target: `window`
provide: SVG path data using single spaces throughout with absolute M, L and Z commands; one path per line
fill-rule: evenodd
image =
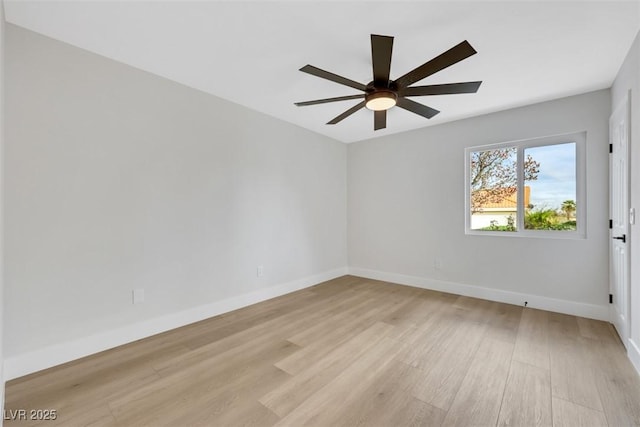
M 584 155 L 585 133 L 577 133 L 466 149 L 466 234 L 550 237 L 571 237 L 576 238 L 585 236 L 584 186 Z

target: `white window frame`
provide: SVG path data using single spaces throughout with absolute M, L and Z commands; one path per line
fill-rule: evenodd
M 565 239 L 586 239 L 586 132 L 569 133 L 530 139 L 513 141 L 465 148 L 465 234 L 470 235 L 510 237 L 556 238 Z M 576 143 L 576 218 L 577 226 L 575 231 L 559 230 L 528 230 L 524 228 L 524 205 L 520 199 L 524 193 L 524 171 L 523 162 L 525 149 L 536 147 L 561 144 L 564 143 Z M 517 192 L 518 196 L 516 216 L 516 231 L 501 231 L 475 230 L 471 229 L 471 217 L 470 158 L 472 152 L 485 151 L 508 147 L 515 147 L 517 151 Z

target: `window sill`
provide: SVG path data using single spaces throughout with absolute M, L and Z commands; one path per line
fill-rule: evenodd
M 568 239 L 575 240 L 582 240 L 586 239 L 586 233 L 579 231 L 547 231 L 543 230 L 531 231 L 517 231 L 513 232 L 505 231 L 490 231 L 470 230 L 466 230 L 464 235 L 466 235 L 500 237 L 519 238 L 533 238 L 556 239 L 560 239 L 564 240 Z

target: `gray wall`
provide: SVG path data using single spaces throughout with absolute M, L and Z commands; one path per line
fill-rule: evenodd
M 350 268 L 379 277 L 409 277 L 407 281 L 445 283 L 440 287 L 455 292 L 464 289 L 474 295 L 481 295 L 470 287 L 488 288 L 490 292 L 483 294 L 493 299 L 498 295 L 492 289 L 596 306 L 596 312 L 604 313 L 608 290 L 608 121 L 610 106 L 609 90 L 590 93 L 426 128 L 419 130 L 348 145 L 348 224 Z M 567 133 L 586 130 L 587 214 L 587 239 L 559 239 L 465 235 L 464 202 L 465 197 L 464 168 L 464 151 L 466 147 Z M 435 269 L 435 258 L 442 259 L 442 269 Z
M 640 33 L 639 33 L 616 78 L 611 90 L 611 100 L 612 110 L 617 107 L 627 93 L 631 89 L 631 119 L 630 170 L 630 207 L 636 208 L 636 224 L 630 227 L 631 238 L 630 242 L 631 246 L 630 253 L 631 260 L 630 265 L 630 341 L 628 347 L 629 354 L 637 369 L 640 373 L 640 255 L 640 230 L 638 224 L 638 218 L 640 218 Z
M 6 281 L 6 355 L 15 362 L 26 353 L 118 328 L 136 328 L 139 322 L 292 282 L 296 283 L 346 267 L 346 145 L 170 81 L 7 24 L 6 77 L 6 244 L 7 258 Z M 132 305 L 132 289 L 145 288 L 146 303 Z M 264 277 L 257 278 L 256 266 L 264 265 Z

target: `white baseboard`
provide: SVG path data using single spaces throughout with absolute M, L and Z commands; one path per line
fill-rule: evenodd
M 444 292 L 516 305 L 523 305 L 524 301 L 528 302 L 528 307 L 605 321 L 610 321 L 607 304 L 602 306 L 557 299 L 534 295 L 464 284 L 433 279 L 378 271 L 354 267 L 349 267 L 349 274 L 362 277 Z
M 4 376 L 6 381 L 74 360 L 147 337 L 231 311 L 315 285 L 322 282 L 346 275 L 348 271 L 347 266 L 322 273 L 223 300 L 140 322 L 68 342 L 53 345 L 33 351 L 15 356 L 9 357 L 4 360 Z
M 627 352 L 628 356 L 639 375 L 640 375 L 640 346 L 636 343 L 635 343 L 633 339 L 628 339 Z

